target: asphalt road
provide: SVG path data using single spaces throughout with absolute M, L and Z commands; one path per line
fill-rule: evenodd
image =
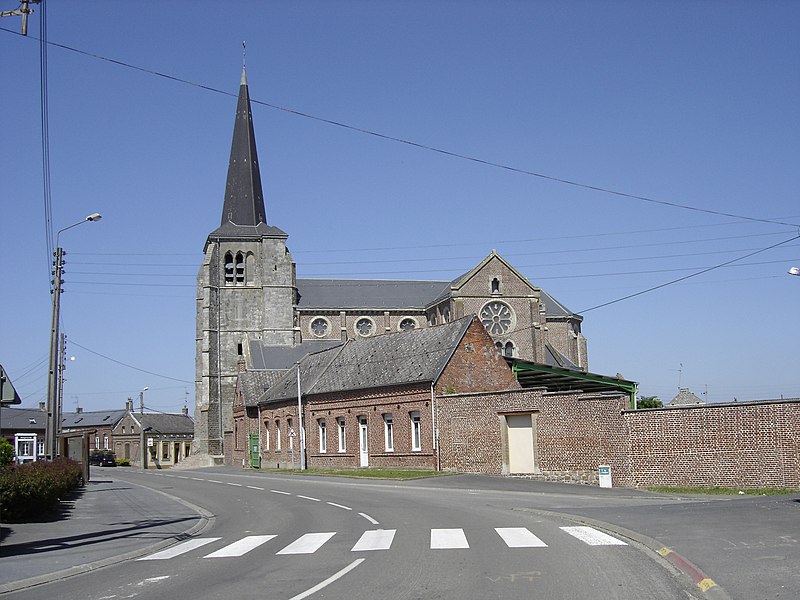
M 117 469 L 113 477 L 142 484 L 193 503 L 214 515 L 205 529 L 163 551 L 92 572 L 8 595 L 14 598 L 85 599 L 100 600 L 131 597 L 179 600 L 249 598 L 297 600 L 308 597 L 332 599 L 418 598 L 503 599 L 534 598 L 595 599 L 700 598 L 709 597 L 656 553 L 620 531 L 606 531 L 600 523 L 582 524 L 578 519 L 599 519 L 606 513 L 650 512 L 685 505 L 686 500 L 660 497 L 636 492 L 462 476 L 406 482 L 385 482 L 276 475 L 221 469 L 215 470 L 142 472 Z M 598 512 L 579 518 L 556 514 L 556 510 Z

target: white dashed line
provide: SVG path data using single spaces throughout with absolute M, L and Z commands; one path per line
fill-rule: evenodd
M 278 490 L 270 490 L 270 492 L 278 494 L 287 495 L 291 495 L 291 493 Z
M 312 500 L 310 501 L 320 502 L 320 500 L 319 499 L 298 494 L 297 497 L 303 499 Z
M 327 504 L 328 504 L 335 507 L 350 511 L 352 508 L 346 506 L 331 502 L 327 502 Z
M 265 488 L 254 486 L 248 485 L 247 488 L 252 489 L 258 490 L 260 491 L 264 491 Z
M 226 484 L 230 486 L 243 487 L 242 484 L 229 482 L 226 482 Z

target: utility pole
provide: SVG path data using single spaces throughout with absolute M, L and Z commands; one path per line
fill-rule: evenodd
M 29 8 L 29 4 L 38 4 L 41 0 L 20 0 L 20 7 L 17 9 L 9 11 L 4 11 L 0 12 L 0 17 L 22 16 L 22 20 L 21 35 L 27 36 L 27 27 L 28 15 L 32 13 L 33 9 Z
M 61 287 L 63 283 L 62 279 L 63 259 L 64 253 L 62 247 L 57 247 L 55 253 L 55 264 L 52 295 L 53 294 L 49 364 L 47 395 L 47 419 L 45 453 L 46 460 L 54 460 L 57 455 L 57 438 L 60 422 L 58 413 L 59 393 L 59 382 L 58 375 L 60 303 Z
M 300 363 L 298 361 L 296 365 L 297 369 L 297 386 L 298 408 L 298 418 L 299 436 L 298 436 L 300 448 L 300 469 L 305 470 L 305 440 L 301 396 Z
M 147 468 L 146 461 L 145 433 L 144 426 L 144 412 L 143 393 L 149 389 L 148 387 L 144 387 L 139 394 L 140 423 L 140 452 L 141 466 L 142 470 Z

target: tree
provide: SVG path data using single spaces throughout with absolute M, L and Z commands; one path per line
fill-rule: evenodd
M 659 408 L 663 407 L 663 402 L 656 396 L 640 396 L 637 401 L 637 409 Z
M 4 438 L 0 438 L 0 467 L 6 466 L 12 464 L 14 461 L 14 447 L 9 441 Z

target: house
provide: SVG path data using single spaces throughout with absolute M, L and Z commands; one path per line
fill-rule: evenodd
M 125 415 L 127 411 L 122 409 L 98 411 L 84 411 L 78 407 L 75 412 L 67 413 L 62 413 L 61 434 L 67 434 L 84 433 L 88 434 L 88 451 L 97 451 L 102 450 L 113 451 L 114 445 L 113 432 L 114 428 Z
M 437 468 L 436 405 L 438 395 L 457 392 L 465 393 L 520 389 L 503 356 L 479 319 L 474 314 L 443 325 L 348 341 L 336 347 L 308 355 L 299 362 L 299 382 L 302 398 L 308 467 L 346 467 Z M 260 440 L 261 465 L 280 468 L 299 466 L 300 432 L 297 392 L 298 366 L 287 371 L 269 386 L 261 392 L 253 377 L 241 377 L 235 409 L 235 430 L 233 450 L 225 457 L 230 464 L 248 463 L 251 434 Z
M 343 279 L 305 279 L 296 277 L 296 265 L 287 245 L 288 235 L 267 220 L 246 75 L 242 72 L 220 226 L 208 235 L 197 279 L 196 330 L 196 370 L 195 451 L 218 460 L 234 438 L 233 405 L 242 361 L 246 370 L 285 371 L 306 354 L 320 352 L 356 340 L 366 340 L 381 335 L 435 327 L 475 315 L 485 327 L 494 346 L 505 356 L 571 369 L 588 370 L 587 342 L 582 333 L 582 318 L 525 277 L 494 250 L 473 268 L 451 281 Z
M 39 408 L 27 408 L 9 407 L 4 404 L 0 406 L 0 437 L 4 438 L 14 445 L 15 456 L 18 463 L 32 462 L 38 460 L 43 460 L 45 456 L 44 446 L 46 429 L 47 413 L 42 403 Z
M 141 466 L 142 462 L 141 442 L 142 438 L 147 449 L 145 460 L 147 468 L 165 468 L 178 464 L 190 456 L 194 430 L 194 423 L 185 407 L 181 414 L 149 413 L 143 414 L 133 411 L 132 402 L 124 416 L 116 425 L 113 432 L 114 443 L 113 449 L 118 459 L 122 458 L 130 460 L 131 464 Z

